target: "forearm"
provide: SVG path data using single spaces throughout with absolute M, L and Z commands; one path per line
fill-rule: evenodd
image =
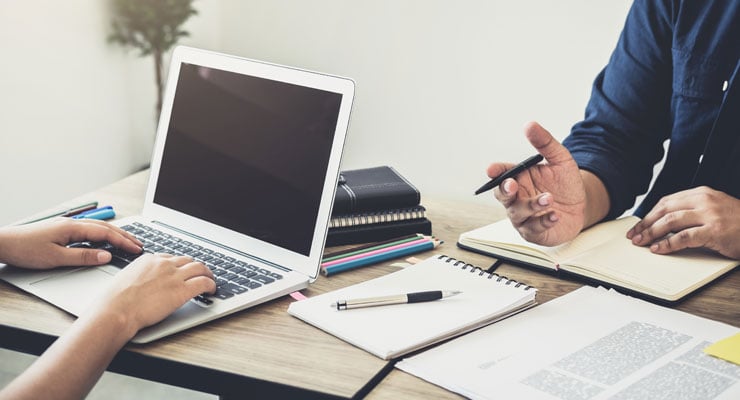
M 583 182 L 586 195 L 586 206 L 584 212 L 585 219 L 583 230 L 597 223 L 605 218 L 610 209 L 610 200 L 608 192 L 604 184 L 597 176 L 590 172 L 585 170 L 580 170 L 581 175 Z
M 9 261 L 8 249 L 10 249 L 12 245 L 11 243 L 12 236 L 9 231 L 11 229 L 8 227 L 0 227 L 0 263 L 8 263 Z
M 92 388 L 118 351 L 133 337 L 135 331 L 128 326 L 125 316 L 104 312 L 92 313 L 77 320 L 64 335 L 57 340 L 37 361 L 0 393 L 1 399 L 36 399 L 40 398 L 71 399 L 84 398 Z

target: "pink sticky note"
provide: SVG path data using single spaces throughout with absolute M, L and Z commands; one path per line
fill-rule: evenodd
M 298 301 L 307 299 L 307 297 L 298 291 L 290 293 L 290 295 L 294 300 Z

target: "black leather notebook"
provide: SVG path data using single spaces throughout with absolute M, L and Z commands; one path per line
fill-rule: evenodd
M 339 184 L 336 191 L 332 216 L 354 214 L 364 212 L 394 209 L 417 206 L 420 202 L 420 192 L 406 179 L 390 166 L 381 166 L 372 168 L 341 171 Z
M 326 246 L 335 246 L 349 244 L 365 243 L 385 240 L 406 235 L 418 233 L 426 235 L 431 235 L 432 231 L 432 223 L 426 218 L 420 218 L 411 220 L 374 224 L 353 226 L 349 227 L 333 228 L 329 228 L 326 242 Z

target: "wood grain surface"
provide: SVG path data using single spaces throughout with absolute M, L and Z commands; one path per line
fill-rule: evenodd
M 166 361 L 177 368 L 216 371 L 221 373 L 219 384 L 229 387 L 209 387 L 209 382 L 184 382 L 180 380 L 169 383 L 219 394 L 232 395 L 245 387 L 264 394 L 277 387 L 308 395 L 303 398 L 321 395 L 351 397 L 364 393 L 363 387 L 386 367 L 385 362 L 287 314 L 286 310 L 292 299 L 287 296 L 145 345 L 128 345 L 121 354 L 142 356 L 146 360 Z M 444 254 L 486 268 L 496 259 L 460 249 L 455 244 L 460 233 L 505 217 L 504 210 L 491 198 L 490 205 L 424 197 L 422 202 L 433 225 L 434 235 L 446 242 L 437 249 L 415 256 L 421 258 L 438 254 Z M 7 284 L 0 282 L 0 325 L 14 332 L 36 332 L 57 337 L 71 324 L 73 317 L 54 307 Z M 735 270 L 675 307 L 700 316 L 740 326 L 740 270 Z M 102 205 L 113 205 L 119 217 L 139 214 L 142 207 L 148 172 L 143 171 L 110 185 L 59 205 L 58 209 L 64 209 L 96 199 Z M 392 370 L 367 396 L 371 399 L 424 398 L 458 398 L 454 394 L 398 370 Z M 497 273 L 537 288 L 539 304 L 579 288 L 584 283 L 505 264 L 498 268 Z M 397 269 L 390 264 L 404 260 L 393 260 L 388 262 L 327 277 L 322 276 L 303 293 L 309 297 L 389 273 Z M 121 369 L 133 375 L 160 381 L 168 381 L 174 372 L 149 371 L 129 365 Z M 48 214 L 55 210 L 45 210 L 27 219 Z M 8 347 L 6 338 L 0 338 L 0 345 Z M 327 248 L 327 253 L 340 248 Z M 308 390 L 303 393 L 289 390 Z

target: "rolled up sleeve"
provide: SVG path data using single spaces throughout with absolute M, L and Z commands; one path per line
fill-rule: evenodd
M 670 1 L 638 0 L 632 5 L 617 45 L 607 65 L 595 79 L 584 119 L 573 126 L 571 133 L 563 142 L 570 151 L 581 169 L 587 170 L 598 176 L 606 187 L 610 197 L 611 206 L 607 219 L 614 219 L 633 205 L 635 197 L 647 191 L 651 180 L 653 167 L 663 156 L 663 142 L 670 136 L 671 128 L 672 63 L 671 56 L 673 9 Z

